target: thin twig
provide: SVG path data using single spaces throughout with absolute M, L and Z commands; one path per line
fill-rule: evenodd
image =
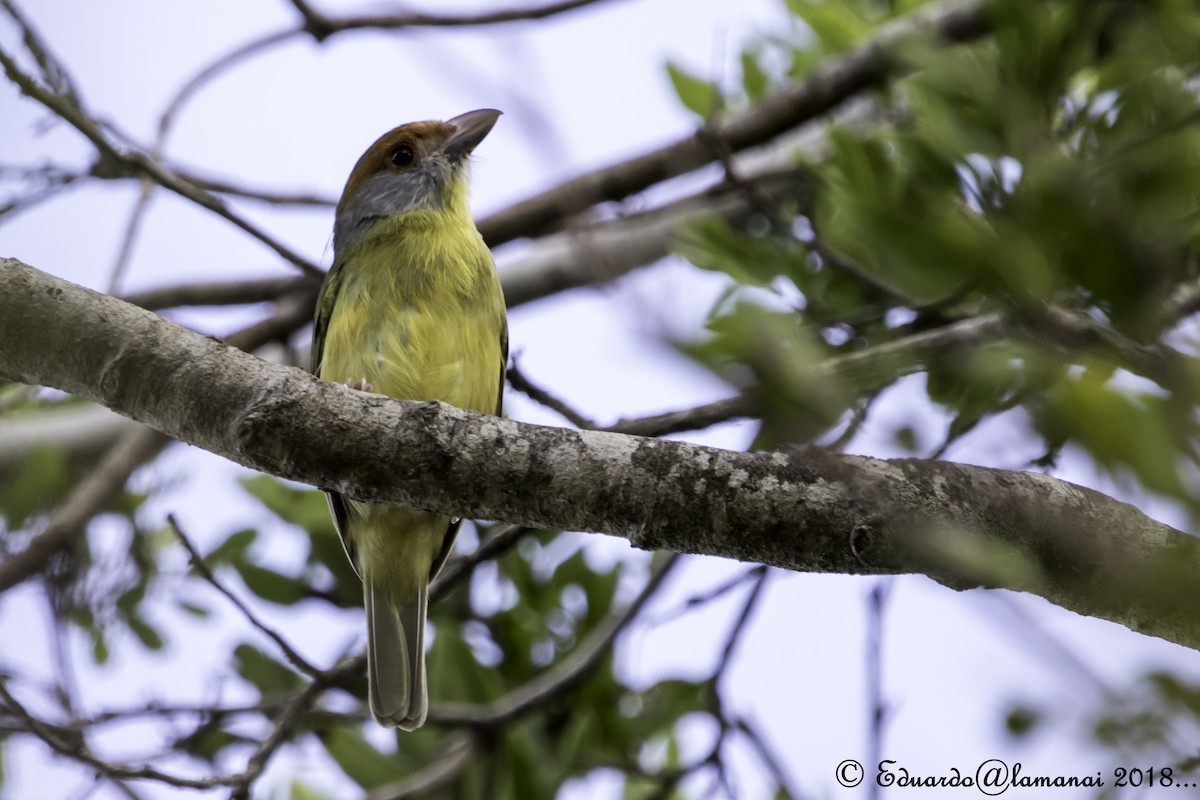
M 697 609 L 716 601 L 747 582 L 754 579 L 759 571 L 760 567 L 750 567 L 724 582 L 701 593 L 693 594 L 677 607 L 673 609 L 668 609 L 646 621 L 646 625 L 652 627 L 663 625 Z
M 671 554 L 654 572 L 637 598 L 622 612 L 611 615 L 594 629 L 578 647 L 550 669 L 495 701 L 486 705 L 443 704 L 430 710 L 429 719 L 434 722 L 447 725 L 462 724 L 483 728 L 494 728 L 508 723 L 564 694 L 584 679 L 609 650 L 619 633 L 631 623 L 679 562 L 679 555 Z
M 149 766 L 135 767 L 109 762 L 99 758 L 88 749 L 81 734 L 51 725 L 34 716 L 9 692 L 4 680 L 0 677 L 0 699 L 9 710 L 25 724 L 25 729 L 35 735 L 55 753 L 83 763 L 95 769 L 98 774 L 113 780 L 153 780 L 180 788 L 207 789 L 230 784 L 228 775 L 202 779 L 193 779 L 164 772 Z
M 884 618 L 894 581 L 890 577 L 878 580 L 870 593 L 867 619 L 866 664 L 866 691 L 868 706 L 868 744 L 867 765 L 879 764 L 882 759 L 883 743 L 888 717 L 888 712 L 883 685 L 884 668 L 883 663 Z M 874 781 L 867 781 L 869 796 L 874 800 L 880 797 L 880 786 Z
M 468 554 L 450 560 L 432 584 L 429 591 L 431 601 L 438 599 L 450 591 L 455 584 L 469 576 L 478 565 L 486 561 L 490 561 L 511 548 L 524 536 L 533 530 L 521 525 L 509 525 L 502 527 L 482 541 L 476 550 Z
M 594 422 L 573 409 L 569 405 L 546 390 L 533 383 L 519 368 L 519 354 L 514 354 L 511 365 L 508 370 L 507 377 L 510 384 L 514 389 L 526 395 L 536 402 L 554 411 L 577 427 L 583 429 L 592 429 L 596 427 Z
M 0 593 L 40 573 L 50 558 L 70 546 L 71 542 L 84 531 L 89 520 L 119 493 L 135 469 L 158 454 L 172 439 L 153 429 L 143 426 L 115 442 L 87 477 L 80 482 L 54 513 L 42 531 L 20 552 L 8 557 L 0 567 Z M 224 341 L 233 346 L 250 351 L 285 336 L 310 321 L 314 290 L 293 293 L 282 298 L 271 315 L 263 320 L 228 336 Z
M 785 796 L 790 800 L 800 800 L 804 796 L 791 786 L 791 781 L 783 764 L 770 748 L 765 738 L 748 718 L 742 717 L 733 722 L 734 727 L 746 737 L 776 782 L 778 789 L 783 791 Z
M 769 570 L 765 565 L 752 568 L 751 572 L 755 573 L 754 584 L 745 601 L 737 619 L 734 623 L 722 651 L 713 679 L 714 683 L 719 682 L 725 674 L 732 661 L 733 656 L 748 627 L 749 620 L 760 599 L 770 574 Z
M 0 593 L 40 573 L 51 557 L 67 548 L 83 531 L 90 520 L 122 490 L 134 470 L 153 457 L 171 441 L 166 435 L 150 428 L 141 428 L 113 445 L 88 476 L 78 484 L 53 514 L 43 530 L 20 552 L 8 557 L 0 568 Z
M 291 0 L 304 19 L 304 29 L 319 42 L 333 35 L 354 30 L 367 29 L 392 31 L 420 27 L 439 27 L 443 28 L 472 27 L 538 20 L 598 4 L 607 0 L 564 0 L 537 7 L 519 7 L 472 14 L 454 15 L 427 13 L 409 13 L 386 15 L 368 15 L 339 18 L 333 18 L 316 11 L 307 0 Z
M 402 779 L 374 789 L 367 793 L 366 800 L 403 800 L 426 795 L 444 786 L 452 780 L 473 761 L 478 749 L 474 738 L 468 735 L 462 735 L 451 740 L 445 748 L 440 756 L 420 769 Z
M 224 71 L 253 56 L 302 34 L 301 30 L 289 29 L 260 36 L 215 59 L 190 78 L 174 95 L 159 118 L 158 131 L 158 139 L 163 140 L 176 120 L 183 106 L 207 83 Z
M 168 524 L 189 554 L 189 562 L 203 578 L 234 605 L 252 625 L 269 638 L 278 646 L 293 667 L 311 677 L 315 677 L 321 672 L 295 650 L 279 633 L 262 622 L 245 603 L 219 581 L 205 562 L 203 557 L 184 532 L 174 513 L 168 513 L 167 518 Z
M 325 691 L 338 679 L 345 676 L 344 670 L 351 664 L 357 664 L 357 659 L 345 660 L 331 670 L 320 673 L 286 704 L 275 727 L 250 758 L 244 771 L 226 781 L 232 788 L 230 800 L 249 800 L 251 787 L 260 776 L 273 756 L 284 743 L 289 740 Z M 352 675 L 360 673 L 362 668 L 360 663 Z
M 7 217 L 11 219 L 20 213 L 31 209 L 53 198 L 85 177 L 82 175 L 57 171 L 50 168 L 27 169 L 21 179 L 26 181 L 39 180 L 41 184 L 23 194 L 17 194 L 0 204 L 0 218 Z
M 258 189 L 213 178 L 203 177 L 194 172 L 176 169 L 176 173 L 193 183 L 213 193 L 238 197 L 270 205 L 289 206 L 302 206 L 332 208 L 337 205 L 337 197 L 310 192 L 285 192 L 273 190 Z
M 123 232 L 117 255 L 111 268 L 107 292 L 111 294 L 115 294 L 132 259 L 135 244 L 150 206 L 150 202 L 157 185 L 149 180 L 142 180 L 138 196 L 130 213 Z
M 217 197 L 176 174 L 144 152 L 138 150 L 126 151 L 111 141 L 100 124 L 89 116 L 75 97 L 58 93 L 44 86 L 21 69 L 14 58 L 0 48 L 0 64 L 8 77 L 23 94 L 39 102 L 82 134 L 97 148 L 100 158 L 92 173 L 97 177 L 111 177 L 118 175 L 145 177 L 225 219 L 270 248 L 287 261 L 307 273 L 320 276 L 324 272 L 309 260 L 296 253 L 230 209 Z M 26 38 L 35 36 L 29 28 L 23 28 Z M 21 18 L 13 17 L 20 24 Z
M 147 290 L 123 296 L 124 301 L 149 310 L 158 310 L 188 306 L 218 306 L 251 304 L 278 300 L 283 295 L 308 288 L 315 289 L 317 283 L 309 277 L 291 277 L 222 282 L 192 283 Z
M 844 429 L 828 445 L 828 449 L 840 452 L 853 440 L 867 420 L 872 406 L 879 396 L 879 392 L 874 392 L 858 401 Z

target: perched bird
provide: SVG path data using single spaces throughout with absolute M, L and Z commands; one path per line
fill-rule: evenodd
M 478 412 L 500 414 L 508 348 L 505 304 L 493 259 L 473 221 L 467 201 L 469 156 L 494 126 L 500 111 L 482 108 L 447 120 L 405 124 L 383 135 L 361 156 L 349 177 L 336 210 L 333 245 L 335 261 L 324 281 L 317 307 L 312 352 L 312 370 L 320 378 L 388 396 L 419 401 L 436 400 Z M 347 554 L 363 582 L 368 631 L 368 672 L 371 709 L 379 724 L 411 730 L 421 727 L 427 715 L 424 638 L 429 583 L 447 560 L 460 522 L 445 515 L 395 506 L 360 502 L 329 492 L 329 505 Z

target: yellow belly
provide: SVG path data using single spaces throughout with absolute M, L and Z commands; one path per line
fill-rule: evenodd
M 326 329 L 319 376 L 326 380 L 358 386 L 363 380 L 373 392 L 408 400 L 439 400 L 455 406 L 484 413 L 496 413 L 502 375 L 503 299 L 490 254 L 472 226 L 468 236 L 437 229 L 386 228 L 347 253 L 337 298 Z M 426 579 L 450 521 L 449 517 L 415 510 L 349 501 L 348 535 L 357 553 L 360 571 L 377 586 L 386 587 L 394 604 L 404 606 L 414 597 L 417 583 Z

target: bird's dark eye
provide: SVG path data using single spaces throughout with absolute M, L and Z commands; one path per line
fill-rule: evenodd
M 415 158 L 414 150 L 409 145 L 402 145 L 393 149 L 390 154 L 390 159 L 392 164 L 399 167 L 404 167 L 412 164 Z

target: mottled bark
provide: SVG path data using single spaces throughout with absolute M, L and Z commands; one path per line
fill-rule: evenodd
M 1059 605 L 1194 647 L 1200 645 L 1200 559 L 1194 539 L 1100 493 L 1038 474 L 1003 471 L 936 461 L 871 459 L 808 448 L 762 453 L 743 453 L 631 435 L 536 426 L 467 412 L 440 404 L 396 401 L 320 381 L 297 369 L 273 365 L 224 343 L 190 332 L 151 313 L 7 260 L 0 263 L 0 376 L 72 392 L 248 467 L 372 501 L 388 501 L 459 515 L 550 528 L 602 532 L 622 536 L 640 547 L 717 555 L 802 571 L 872 574 L 918 572 L 955 587 L 992 586 L 1034 592 Z

